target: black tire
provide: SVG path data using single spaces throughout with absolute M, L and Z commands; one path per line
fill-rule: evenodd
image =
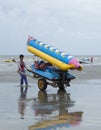
M 46 80 L 42 78 L 43 79 L 39 79 L 38 82 L 38 88 L 41 90 L 46 90 L 47 86 L 47 84 Z
M 58 86 L 60 90 L 64 90 L 65 89 L 64 84 L 65 83 L 60 82 L 59 86 Z

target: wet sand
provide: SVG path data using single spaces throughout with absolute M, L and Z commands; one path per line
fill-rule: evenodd
M 74 71 L 70 71 L 76 76 L 76 79 L 72 80 L 71 83 L 71 87 L 66 88 L 66 91 L 62 92 L 58 91 L 58 88 L 53 88 L 49 86 L 46 91 L 47 92 L 40 92 L 38 89 L 37 85 L 37 81 L 30 78 L 28 78 L 30 86 L 28 89 L 27 93 L 23 95 L 20 94 L 19 81 L 19 75 L 15 72 L 17 71 L 11 72 L 13 73 L 7 72 L 6 74 L 0 73 L 0 107 L 0 130 L 49 130 L 47 129 L 52 130 L 54 129 L 59 130 L 63 129 L 64 130 L 70 129 L 71 130 L 73 129 L 78 130 L 86 130 L 84 129 L 90 130 L 101 129 L 101 101 L 100 103 L 101 95 L 101 82 L 100 78 L 101 74 L 101 66 L 95 66 L 91 65 L 87 66 L 85 64 L 83 72 Z
M 92 79 L 90 80 L 95 79 L 100 79 L 101 73 L 101 65 L 95 65 L 91 64 L 93 65 L 84 65 L 83 71 L 81 71 L 71 70 L 70 73 L 74 75 L 75 77 L 76 75 L 76 79 L 73 81 L 77 82 L 81 82 L 83 80 L 88 80 Z M 1 73 L 0 71 L 0 83 L 9 83 L 7 82 L 11 83 L 15 83 L 19 82 L 19 74 L 18 74 L 16 69 L 11 71 L 10 70 L 6 72 L 4 72 L 4 69 Z M 33 79 L 29 78 L 28 78 L 30 83 L 33 83 Z

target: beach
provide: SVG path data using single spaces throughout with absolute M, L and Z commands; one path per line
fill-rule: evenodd
M 29 84 L 28 90 L 26 94 L 22 96 L 20 92 L 19 81 L 19 74 L 17 73 L 17 69 L 15 63 L 6 63 L 8 64 L 3 63 L 0 67 L 0 101 L 0 130 L 62 130 L 60 129 L 66 130 L 68 129 L 73 130 L 71 129 L 80 130 L 86 130 L 84 129 L 90 130 L 101 129 L 101 105 L 100 101 L 101 97 L 101 64 L 86 64 L 82 65 L 84 66 L 82 71 L 71 70 L 70 73 L 76 76 L 76 79 L 72 80 L 70 84 L 71 84 L 71 86 L 64 89 L 66 90 L 62 92 L 60 92 L 58 88 L 54 88 L 50 86 L 48 86 L 47 90 L 43 92 L 41 92 L 38 88 L 37 84 L 37 80 L 30 78 L 28 78 Z M 33 61 L 28 60 L 31 62 L 28 65 Z

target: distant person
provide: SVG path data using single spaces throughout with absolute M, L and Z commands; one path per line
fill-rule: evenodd
M 92 64 L 94 60 L 92 56 L 91 58 L 91 62 Z
M 11 60 L 14 62 L 16 62 L 16 60 L 14 59 Z
M 18 73 L 19 73 L 21 78 L 20 81 L 21 93 L 23 93 L 23 85 L 25 81 L 25 86 L 26 84 L 25 88 L 25 92 L 26 92 L 28 87 L 28 83 L 27 76 L 25 74 L 25 70 L 28 70 L 26 66 L 24 60 L 23 62 L 24 57 L 25 56 L 21 54 L 19 57 L 20 60 L 18 62 Z

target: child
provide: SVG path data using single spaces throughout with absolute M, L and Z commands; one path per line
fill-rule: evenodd
M 27 76 L 23 73 L 25 73 L 25 69 L 28 70 L 26 66 L 24 60 L 23 62 L 24 57 L 25 56 L 21 54 L 19 57 L 20 60 L 18 62 L 18 73 L 19 73 L 21 78 L 20 81 L 21 93 L 23 93 L 23 85 L 25 81 L 26 86 L 25 93 L 27 92 L 28 83 L 27 78 Z

